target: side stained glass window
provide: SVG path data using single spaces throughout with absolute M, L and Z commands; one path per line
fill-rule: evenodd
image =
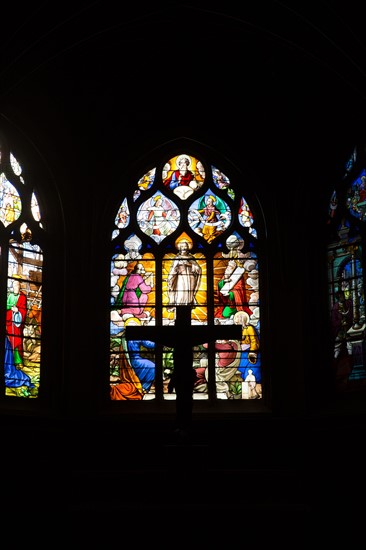
M 330 197 L 328 221 L 329 230 L 328 247 L 328 292 L 330 319 L 330 329 L 332 341 L 332 356 L 334 381 L 337 393 L 360 391 L 366 391 L 366 348 L 365 287 L 364 274 L 365 256 L 366 186 L 366 157 L 364 148 L 356 147 L 345 165 L 345 172 Z
M 28 183 L 27 178 L 23 173 L 23 167 L 11 150 L 3 137 L 0 142 L 0 278 L 2 289 L 2 307 L 5 311 L 1 332 L 3 336 L 0 354 L 2 358 L 3 371 L 1 388 L 3 395 L 16 398 L 37 398 L 42 378 L 41 368 L 42 283 L 43 253 L 39 239 L 43 231 L 40 208 L 35 190 Z
M 183 330 L 179 337 L 190 345 L 190 333 L 194 334 L 195 327 L 212 327 L 212 333 L 221 326 L 235 325 L 241 338 L 223 339 L 219 336 L 193 344 L 193 366 L 195 377 L 193 396 L 195 400 L 246 400 L 263 398 L 260 322 L 260 294 L 259 290 L 260 270 L 258 262 L 258 230 L 255 216 L 246 197 L 237 191 L 228 176 L 217 167 L 184 151 L 180 154 L 166 159 L 137 178 L 135 182 L 125 182 L 122 187 L 131 191 L 123 196 L 117 208 L 111 237 L 110 362 L 110 399 L 114 401 L 129 400 L 175 400 L 175 394 L 170 383 L 174 374 L 173 350 L 164 339 L 164 327 L 174 327 L 180 306 L 190 306 L 191 326 Z M 126 336 L 127 326 L 139 327 L 141 340 L 129 340 Z M 146 327 L 156 327 L 156 337 L 152 338 Z M 240 189 L 245 189 L 245 183 L 240 182 Z

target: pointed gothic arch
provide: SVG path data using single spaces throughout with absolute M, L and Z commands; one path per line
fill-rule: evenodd
M 366 327 L 365 304 L 365 285 L 364 272 L 365 268 L 366 212 L 366 150 L 364 141 L 360 141 L 352 150 L 344 165 L 344 169 L 335 186 L 330 198 L 327 221 L 328 227 L 327 251 L 328 255 L 328 299 L 330 319 L 332 382 L 336 395 L 346 395 L 366 392 Z
M 126 338 L 126 326 L 154 327 L 175 326 L 176 306 L 192 304 L 191 325 L 241 325 L 242 340 L 232 339 L 194 346 L 193 365 L 196 376 L 193 397 L 196 405 L 218 403 L 245 410 L 249 403 L 268 402 L 268 374 L 264 365 L 263 332 L 260 321 L 260 313 L 265 302 L 265 288 L 261 271 L 265 263 L 265 240 L 264 223 L 251 176 L 240 171 L 211 150 L 189 140 L 182 139 L 156 150 L 149 161 L 142 162 L 130 180 L 122 182 L 113 212 L 110 255 L 110 311 L 109 400 L 115 403 L 168 403 L 176 399 L 169 386 L 175 367 L 171 349 L 158 341 L 131 341 Z
M 4 118 L 1 122 L 0 136 L 0 285 L 2 298 L 0 302 L 0 341 L 6 344 L 0 346 L 0 362 L 3 366 L 3 372 L 0 378 L 0 409 L 42 411 L 58 405 L 62 389 L 61 338 L 63 320 L 52 304 L 63 303 L 63 223 L 60 206 L 52 177 L 48 172 L 45 163 L 29 140 Z

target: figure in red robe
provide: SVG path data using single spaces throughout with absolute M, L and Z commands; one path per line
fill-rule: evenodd
M 237 311 L 245 311 L 250 315 L 252 314 L 252 310 L 248 306 L 247 294 L 245 285 L 244 274 L 245 270 L 241 263 L 234 260 L 229 260 L 228 264 L 225 271 L 223 279 L 218 282 L 218 299 L 220 304 L 221 304 L 215 315 L 217 317 L 229 318 L 234 315 Z
M 7 302 L 6 323 L 6 331 L 14 357 L 14 363 L 17 368 L 22 367 L 23 363 L 23 332 L 27 310 L 27 297 L 20 289 L 20 281 L 17 279 L 13 279 L 13 291 L 8 294 Z

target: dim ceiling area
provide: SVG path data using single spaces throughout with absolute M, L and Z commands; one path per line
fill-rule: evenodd
M 2 13 L 1 82 L 1 108 L 3 115 L 22 131 L 47 157 L 52 158 L 55 150 L 78 147 L 81 165 L 87 166 L 90 156 L 115 157 L 123 149 L 137 159 L 142 152 L 137 146 L 143 135 L 147 148 L 181 135 L 208 142 L 230 154 L 237 146 L 237 154 L 255 159 L 265 155 L 269 163 L 289 162 L 292 154 L 305 149 L 315 157 L 322 155 L 326 163 L 342 154 L 345 140 L 351 143 L 356 132 L 361 132 L 365 107 L 365 49 L 360 5 L 353 2 L 336 6 L 329 2 L 287 2 L 272 1 L 215 3 L 156 2 L 141 6 L 136 3 L 125 4 L 121 10 L 118 2 L 34 3 L 20 7 L 10 3 Z

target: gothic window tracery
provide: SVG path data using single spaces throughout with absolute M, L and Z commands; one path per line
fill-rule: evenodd
M 366 329 L 364 279 L 365 254 L 364 249 L 365 232 L 366 176 L 366 160 L 363 148 L 356 146 L 345 166 L 345 172 L 333 191 L 330 199 L 328 220 L 328 287 L 331 337 L 332 341 L 332 362 L 334 382 L 337 394 L 366 390 Z
M 6 139 L 2 137 L 0 143 L 0 241 L 1 269 L 0 274 L 1 286 L 6 292 L 5 303 L 0 304 L 5 310 L 5 324 L 0 331 L 3 336 L 0 341 L 5 343 L 0 352 L 3 366 L 2 395 L 8 397 L 38 398 L 42 378 L 41 365 L 42 321 L 42 306 L 43 250 L 41 244 L 41 236 L 43 232 L 42 218 L 36 192 L 29 183 L 21 164 L 9 147 Z
M 174 326 L 178 307 L 182 305 L 191 305 L 191 327 L 200 326 L 240 325 L 241 339 L 214 340 L 193 345 L 193 367 L 196 375 L 193 396 L 194 400 L 238 400 L 263 399 L 263 390 L 260 323 L 260 270 L 258 258 L 258 227 L 255 216 L 245 196 L 245 183 L 241 182 L 242 194 L 224 171 L 201 156 L 184 152 L 163 159 L 124 187 L 130 189 L 130 193 L 122 196 L 117 207 L 111 242 L 110 387 L 111 401 L 128 401 L 175 400 L 175 395 L 169 391 L 169 383 L 174 371 L 173 349 L 157 339 L 145 339 L 143 327 Z M 125 330 L 129 325 L 141 327 L 141 340 L 127 340 Z M 182 332 L 182 338 L 189 342 L 188 335 Z

